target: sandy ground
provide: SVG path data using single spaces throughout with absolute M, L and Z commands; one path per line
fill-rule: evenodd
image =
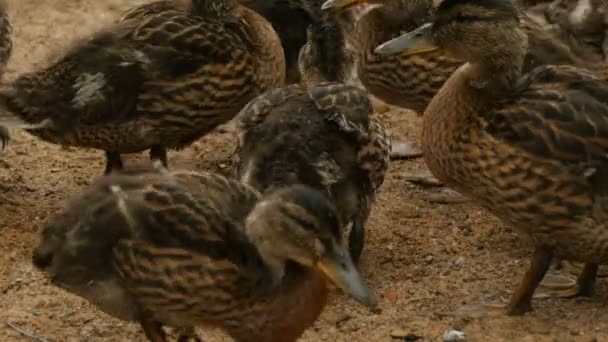
M 522 317 L 471 319 L 447 317 L 441 315 L 465 303 L 506 300 L 527 266 L 530 248 L 484 210 L 469 204 L 436 205 L 423 200 L 430 190 L 405 183 L 403 175 L 424 170 L 422 161 L 400 161 L 393 163 L 369 223 L 367 243 L 362 262 L 362 271 L 381 298 L 381 312 L 372 313 L 336 291 L 321 318 L 303 337 L 302 341 L 390 341 L 392 332 L 400 331 L 409 337 L 400 340 L 440 341 L 445 331 L 456 329 L 463 331 L 469 341 L 608 341 L 608 287 L 604 278 L 599 280 L 596 295 L 591 299 L 547 299 L 534 301 L 535 311 Z M 48 216 L 62 207 L 64 200 L 103 172 L 103 159 L 100 151 L 82 150 L 66 150 L 42 142 L 24 132 L 13 132 L 12 145 L 0 155 L 0 341 L 145 341 L 137 324 L 125 323 L 104 315 L 79 298 L 51 286 L 42 274 L 33 269 L 30 260 L 31 251 L 36 242 L 38 230 Z M 48 56 L 66 47 L 74 40 L 116 19 L 121 11 L 129 7 L 129 0 L 12 0 L 11 17 L 14 25 L 15 52 L 7 74 L 9 79 L 44 62 Z M 234 142 L 231 135 L 216 133 L 206 137 L 187 150 L 170 154 L 171 167 L 185 167 L 203 170 L 223 171 Z M 412 112 L 387 112 L 396 138 L 416 140 L 420 121 Z M 203 331 L 202 336 L 208 341 L 228 341 L 219 331 Z M 127 159 L 127 165 L 148 162 L 144 154 Z M 23 332 L 37 336 L 33 339 L 24 336 Z

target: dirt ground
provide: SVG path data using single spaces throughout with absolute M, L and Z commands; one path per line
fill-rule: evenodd
M 319 321 L 306 332 L 301 341 L 391 341 L 391 332 L 409 336 L 399 340 L 439 341 L 447 330 L 456 329 L 464 332 L 468 341 L 608 341 L 608 287 L 606 279 L 599 279 L 596 295 L 591 299 L 541 299 L 534 302 L 535 311 L 522 317 L 509 317 L 474 319 L 447 317 L 441 315 L 465 303 L 506 300 L 527 266 L 530 249 L 521 240 L 485 211 L 471 204 L 438 205 L 426 202 L 425 195 L 432 191 L 405 182 L 404 174 L 424 171 L 422 160 L 393 162 L 368 226 L 368 234 L 361 269 L 381 299 L 381 311 L 373 313 L 336 291 Z M 103 314 L 81 299 L 51 286 L 41 273 L 31 266 L 31 251 L 37 240 L 37 231 L 48 216 L 62 207 L 63 201 L 103 172 L 103 158 L 99 151 L 73 149 L 67 150 L 43 142 L 23 132 L 13 132 L 13 139 L 8 149 L 0 155 L 0 341 L 145 341 L 138 325 L 119 321 Z M 38 65 L 73 41 L 114 20 L 131 4 L 126 0 L 12 0 L 10 14 L 14 26 L 15 50 L 7 75 L 9 79 Z M 234 142 L 230 134 L 214 133 L 202 139 L 189 149 L 169 154 L 171 166 L 225 172 L 227 158 Z M 412 112 L 387 112 L 396 139 L 416 140 L 420 121 Z M 206 330 L 200 333 L 206 341 L 228 341 L 220 332 Z M 127 159 L 127 166 L 148 161 L 144 154 Z

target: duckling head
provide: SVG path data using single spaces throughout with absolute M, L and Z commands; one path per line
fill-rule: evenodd
M 356 300 L 371 307 L 376 304 L 376 297 L 365 284 L 364 280 L 358 271 L 348 252 L 341 244 L 341 228 L 335 208 L 322 194 L 308 187 L 296 185 L 278 190 L 263 198 L 255 207 L 246 220 L 246 230 L 249 237 L 256 246 L 264 261 L 271 269 L 277 280 L 282 278 L 286 262 L 291 261 L 308 268 L 316 269 L 325 275 L 328 281 L 339 287 Z

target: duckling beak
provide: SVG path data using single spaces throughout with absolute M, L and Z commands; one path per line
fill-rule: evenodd
M 375 48 L 375 52 L 382 55 L 395 54 L 400 53 L 405 56 L 428 53 L 436 51 L 440 49 L 433 41 L 432 33 L 433 23 L 427 23 L 412 31 L 390 40 L 382 44 Z
M 377 302 L 376 296 L 367 286 L 364 280 L 355 266 L 348 252 L 343 247 L 335 247 L 333 252 L 317 262 L 316 267 L 328 277 L 330 281 L 349 295 L 359 302 L 370 307 L 376 306 Z
M 321 9 L 324 10 L 334 9 L 337 10 L 343 10 L 350 7 L 354 6 L 358 4 L 366 3 L 369 1 L 367 0 L 327 0 L 322 4 Z

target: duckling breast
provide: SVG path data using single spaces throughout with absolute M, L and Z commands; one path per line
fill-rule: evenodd
M 299 270 L 298 275 L 290 277 L 286 282 L 280 295 L 275 298 L 269 303 L 262 303 L 253 307 L 247 312 L 247 316 L 237 320 L 227 322 L 227 331 L 236 341 L 283 342 L 292 342 L 297 340 L 317 319 L 321 313 L 326 303 L 328 294 L 327 281 L 320 272 L 311 270 L 303 273 Z

